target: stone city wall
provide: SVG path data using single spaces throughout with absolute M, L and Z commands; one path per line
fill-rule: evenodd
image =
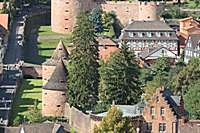
M 65 112 L 64 116 L 69 120 L 69 123 L 71 127 L 75 128 L 75 130 L 79 133 L 93 133 L 93 131 L 96 124 L 97 126 L 101 123 L 99 122 L 101 121 L 93 119 L 90 114 L 86 114 L 79 110 L 73 107 L 69 107 L 71 106 L 67 103 L 65 105 Z
M 128 21 L 132 19 L 135 20 L 157 20 L 158 18 L 158 14 L 160 11 L 160 7 L 163 7 L 161 3 L 149 2 L 139 2 L 119 1 L 118 2 L 112 1 L 102 1 L 94 2 L 91 0 L 52 0 L 51 9 L 51 21 L 52 31 L 60 33 L 65 33 L 70 32 L 72 31 L 76 21 L 76 17 L 79 13 L 81 11 L 90 10 L 95 7 L 101 7 L 103 11 L 110 12 L 110 11 L 114 11 L 121 23 L 125 25 Z
M 22 69 L 23 74 L 25 77 L 28 76 L 35 78 L 41 78 L 42 76 L 42 67 L 38 65 L 39 66 L 34 65 L 32 66 L 23 66 Z

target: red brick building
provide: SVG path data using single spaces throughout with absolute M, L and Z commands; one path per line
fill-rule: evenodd
M 185 124 L 185 123 L 187 119 L 187 115 L 184 109 L 184 103 L 182 97 L 178 96 L 174 96 L 170 91 L 162 87 L 160 88 L 159 88 L 147 102 L 142 101 L 135 105 L 114 105 L 116 106 L 123 112 L 123 116 L 132 118 L 134 127 L 138 132 L 139 133 L 178 133 L 180 127 Z M 95 119 L 97 122 L 95 123 L 99 124 L 99 120 L 106 115 L 106 112 L 99 114 L 93 116 L 95 122 Z

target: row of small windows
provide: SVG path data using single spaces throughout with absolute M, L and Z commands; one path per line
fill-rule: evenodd
M 157 36 L 155 37 L 160 37 L 166 35 L 164 36 L 169 37 L 173 34 L 169 32 L 128 32 L 130 38 L 131 37 L 137 36 L 142 37 L 146 36 L 148 37 Z
M 131 48 L 141 48 L 150 47 L 159 46 L 163 46 L 167 48 L 177 48 L 177 43 L 175 42 L 159 41 L 157 42 L 145 42 L 139 41 L 141 42 L 137 42 L 131 41 L 133 42 L 128 42 L 127 45 Z
M 150 114 L 153 116 L 157 115 L 156 114 L 155 108 L 153 107 L 151 107 L 150 110 Z M 161 107 L 160 110 L 160 115 L 163 116 L 164 116 L 165 112 L 165 108 L 163 107 Z
M 166 123 L 159 123 L 159 132 L 161 132 L 166 131 Z M 147 129 L 148 131 L 152 131 L 152 124 L 153 123 L 149 122 L 147 124 Z
M 185 52 L 186 57 L 187 56 L 194 57 L 192 56 L 196 57 L 199 57 L 200 56 L 200 52 L 195 52 L 187 50 Z

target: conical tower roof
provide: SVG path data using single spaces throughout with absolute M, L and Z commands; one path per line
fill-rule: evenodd
M 52 57 L 42 64 L 49 65 L 56 65 L 60 59 L 65 59 L 66 60 L 68 58 L 69 54 L 65 46 L 64 45 L 63 41 L 61 40 L 60 40 L 56 48 L 53 53 Z
M 60 40 L 57 46 L 57 47 L 54 52 L 51 58 L 51 59 L 58 60 L 62 58 L 63 59 L 67 59 L 69 54 L 67 50 L 64 45 L 63 41 L 61 40 Z
M 54 90 L 66 90 L 67 84 L 66 86 L 67 78 L 67 71 L 62 60 L 63 59 L 60 59 L 51 77 L 48 81 L 43 87 L 43 89 Z

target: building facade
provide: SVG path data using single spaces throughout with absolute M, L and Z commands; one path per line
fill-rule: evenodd
M 194 57 L 200 57 L 200 34 L 191 34 L 188 38 L 186 42 L 186 44 L 184 56 L 184 62 L 187 63 L 188 63 L 191 58 Z
M 179 22 L 180 27 L 178 28 L 181 29 L 177 32 L 180 42 L 180 48 L 183 49 L 186 47 L 186 42 L 190 34 L 195 34 L 193 33 L 198 34 L 196 33 L 200 34 L 200 25 L 199 21 L 195 20 L 193 17 L 189 17 L 187 18 L 181 19 Z
M 124 43 L 129 46 L 130 50 L 133 50 L 138 57 L 141 55 L 139 54 L 145 50 L 152 51 L 149 49 L 156 49 L 162 47 L 173 53 L 177 56 L 179 55 L 179 50 L 178 39 L 174 30 L 170 28 L 167 24 L 161 21 L 133 21 L 133 22 L 128 25 L 128 26 L 124 28 L 120 37 L 121 42 Z
M 163 87 L 159 88 L 147 102 L 142 101 L 135 105 L 114 105 L 117 107 L 123 112 L 123 116 L 131 118 L 134 128 L 140 133 L 179 133 L 179 128 L 183 125 L 184 125 L 187 119 L 187 114 L 184 109 L 184 104 L 183 100 L 181 96 L 175 96 L 168 90 Z M 92 116 L 93 121 L 94 124 L 96 120 L 97 125 L 99 124 L 99 120 L 107 114 L 106 112 Z

